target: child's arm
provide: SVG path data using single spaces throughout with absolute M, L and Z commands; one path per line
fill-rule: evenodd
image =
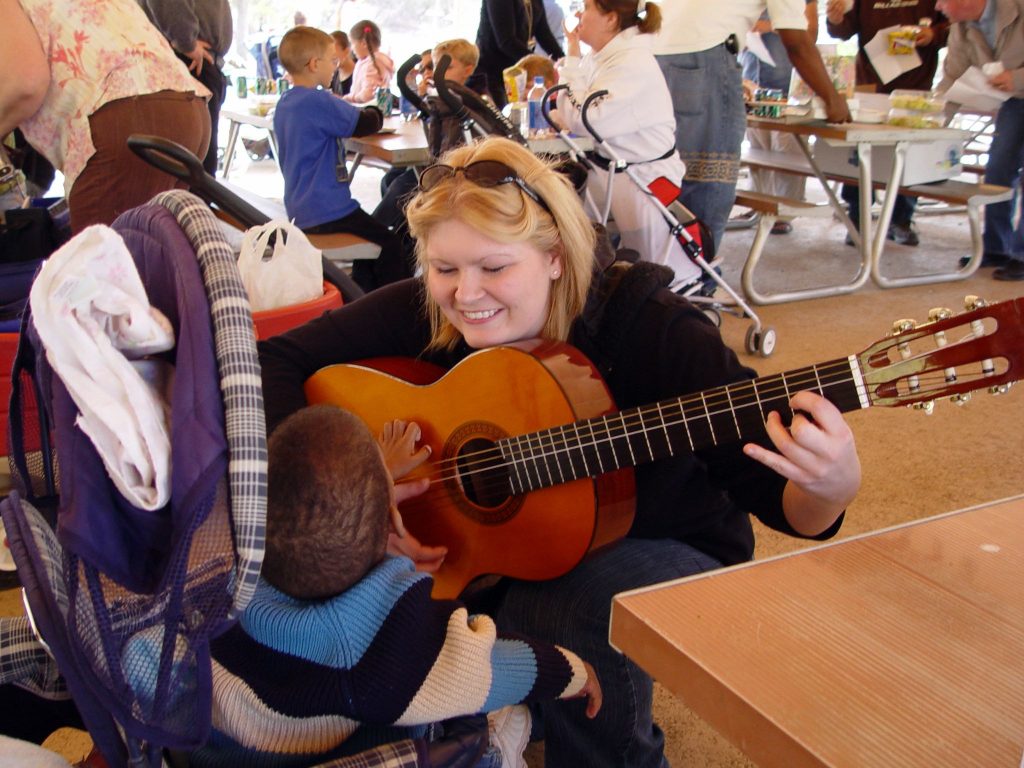
M 368 106 L 361 109 L 355 128 L 351 136 L 357 137 L 371 135 L 379 132 L 383 124 L 383 115 L 380 109 L 375 106 Z

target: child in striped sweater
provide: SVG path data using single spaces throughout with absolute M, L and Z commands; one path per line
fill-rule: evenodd
M 333 406 L 312 406 L 284 421 L 270 438 L 266 551 L 260 586 L 239 624 L 212 643 L 214 681 L 212 737 L 191 759 L 193 765 L 306 765 L 404 738 L 423 736 L 429 723 L 538 700 L 587 696 L 587 714 L 593 718 L 600 706 L 600 688 L 592 668 L 568 650 L 518 637 L 501 636 L 488 616 L 471 616 L 459 601 L 431 599 L 432 579 L 415 570 L 411 559 L 386 554 L 390 519 L 400 531 L 395 488 L 379 445 L 359 418 Z M 505 764 L 514 765 L 520 756 L 504 755 Z

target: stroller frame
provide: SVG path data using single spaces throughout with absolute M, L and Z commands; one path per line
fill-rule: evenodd
M 587 111 L 594 101 L 608 94 L 607 89 L 589 93 L 581 108 L 581 119 L 587 131 L 611 161 L 603 209 L 599 212 L 590 193 L 586 192 L 586 205 L 596 214 L 601 224 L 606 224 L 609 217 L 615 174 L 623 172 L 658 211 L 673 236 L 680 244 L 686 254 L 714 284 L 728 294 L 730 301 L 721 301 L 709 296 L 687 295 L 687 299 L 700 307 L 717 327 L 721 324 L 720 310 L 728 311 L 741 319 L 745 317 L 752 321 L 745 336 L 745 348 L 748 353 L 768 357 L 773 353 L 777 340 L 777 334 L 771 326 L 765 326 L 746 300 L 724 280 L 714 266 L 705 259 L 701 245 L 691 236 L 679 219 L 659 198 L 653 190 L 642 182 L 636 172 L 607 142 L 589 121 Z M 561 90 L 568 90 L 568 85 L 558 84 L 547 91 L 542 102 L 542 112 L 547 122 L 569 148 L 573 157 L 590 170 L 596 167 L 569 132 L 555 123 L 550 114 L 550 104 L 554 95 Z M 670 239 L 664 256 L 673 243 Z

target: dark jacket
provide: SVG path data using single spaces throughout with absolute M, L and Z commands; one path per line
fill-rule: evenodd
M 876 85 L 879 92 L 889 93 L 897 89 L 931 90 L 938 64 L 938 52 L 946 43 L 949 31 L 949 23 L 945 16 L 936 10 L 936 0 L 920 0 L 914 5 L 893 4 L 886 0 L 856 0 L 853 9 L 844 16 L 840 24 L 826 23 L 829 35 L 845 40 L 858 35 L 858 52 L 856 60 L 856 85 Z M 936 35 L 931 45 L 917 48 L 922 64 L 885 84 L 881 83 L 864 50 L 865 45 L 873 39 L 879 30 L 896 25 L 917 25 L 921 18 L 930 18 Z
M 598 366 L 619 408 L 632 408 L 754 377 L 754 371 L 741 365 L 704 313 L 665 288 L 672 274 L 662 267 L 640 261 L 612 292 L 605 277 L 599 280 L 583 317 L 575 323 L 568 339 Z M 728 565 L 752 558 L 754 541 L 749 514 L 754 514 L 770 527 L 797 536 L 785 519 L 781 502 L 785 479 L 744 455 L 739 442 L 733 442 L 693 454 L 687 451 L 636 468 L 636 516 L 629 536 L 643 538 L 674 538 L 686 542 Z M 304 379 L 326 365 L 382 356 L 416 357 L 449 369 L 473 350 L 462 344 L 451 352 L 425 352 L 429 334 L 421 283 L 417 279 L 391 284 L 305 325 L 259 344 L 268 431 L 305 404 Z M 831 538 L 841 525 L 841 518 L 816 539 Z
M 514 64 L 524 56 L 533 52 L 529 46 L 531 38 L 535 39 L 545 51 L 554 52 L 556 58 L 564 57 L 564 53 L 549 27 L 542 0 L 530 0 L 532 11 L 532 25 L 530 25 L 524 0 L 483 0 L 476 41 L 480 54 L 478 71 L 497 73 Z

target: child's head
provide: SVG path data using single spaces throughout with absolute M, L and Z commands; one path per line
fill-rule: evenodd
M 283 37 L 278 49 L 278 57 L 296 85 L 311 87 L 319 85 L 326 88 L 330 84 L 335 68 L 333 48 L 335 39 L 321 30 L 306 26 L 297 26 L 287 32 Z
M 287 418 L 274 432 L 268 440 L 268 496 L 266 546 L 262 575 L 272 586 L 294 598 L 308 600 L 325 599 L 338 594 L 355 584 L 384 557 L 389 527 L 389 511 L 393 502 L 393 485 L 378 444 L 368 428 L 357 416 L 334 406 L 318 405 L 305 408 Z
M 368 56 L 372 58 L 379 49 L 381 44 L 381 31 L 375 23 L 369 20 L 363 20 L 356 23 L 350 30 L 349 34 L 353 50 L 358 58 L 362 59 Z
M 446 54 L 452 59 L 445 74 L 445 79 L 459 83 L 463 85 L 475 69 L 479 60 L 479 51 L 476 45 L 464 39 L 451 39 L 437 44 L 433 50 L 433 59 L 435 67 L 440 60 L 442 56 Z
M 347 33 L 337 30 L 329 34 L 334 40 L 334 50 L 335 56 L 340 62 L 347 58 L 351 58 L 351 46 Z
M 526 73 L 527 88 L 531 87 L 536 76 L 543 76 L 545 88 L 549 89 L 558 83 L 553 61 L 548 57 L 538 54 L 530 54 L 521 58 L 516 65 Z

